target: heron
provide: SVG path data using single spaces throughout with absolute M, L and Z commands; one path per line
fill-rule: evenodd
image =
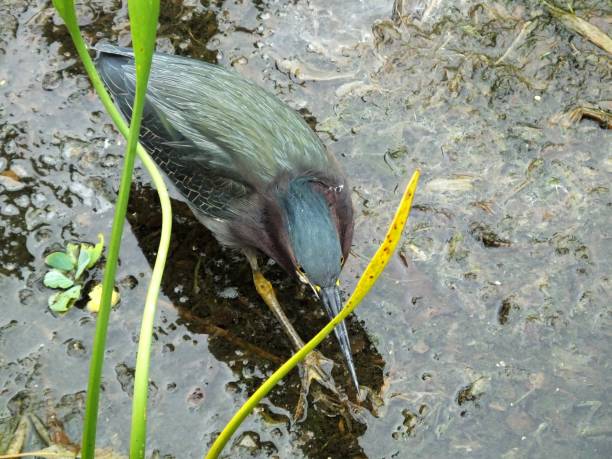
M 331 319 L 340 312 L 342 305 L 339 287 L 339 276 L 350 250 L 354 227 L 354 212 L 347 178 L 337 161 L 299 114 L 271 93 L 232 70 L 194 59 L 155 52 L 153 57 L 142 121 L 140 141 L 167 177 L 185 198 L 197 219 L 224 245 L 242 251 L 251 267 L 256 290 L 278 319 L 295 349 L 299 349 L 305 345 L 279 303 L 273 288 L 260 270 L 258 257 L 262 254 L 272 259 L 290 275 L 309 287 Z M 107 44 L 97 46 L 96 66 L 113 99 L 125 118 L 130 121 L 136 83 L 135 61 L 132 50 Z M 302 374 L 301 398 L 307 394 L 312 379 L 335 391 L 335 383 L 326 369 L 332 362 L 317 351 L 305 358 Z M 334 330 L 357 395 L 360 391 L 346 325 L 343 321 Z

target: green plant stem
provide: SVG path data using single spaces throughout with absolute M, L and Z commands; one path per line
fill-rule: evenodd
M 420 174 L 418 169 L 413 175 L 406 189 L 383 243 L 378 249 L 361 276 L 354 290 L 346 304 L 339 314 L 335 317 L 305 345 L 266 380 L 235 414 L 214 442 L 205 459 L 216 459 L 231 437 L 244 420 L 254 408 L 269 391 L 316 347 L 342 321 L 356 308 L 372 287 L 384 269 L 400 239 L 402 231 L 409 215 L 412 202 Z
M 128 4 L 136 69 L 136 90 L 132 116 L 132 122 L 128 144 L 128 150 L 132 152 L 139 138 L 140 123 L 146 95 L 147 84 L 154 50 L 159 10 L 159 0 L 129 0 Z M 156 309 L 155 305 L 163 272 L 159 272 L 159 278 L 153 278 L 145 303 L 138 348 L 133 399 L 130 441 L 130 459 L 144 459 L 146 446 L 146 415 L 148 392 L 148 380 L 152 335 Z
M 106 337 L 110 312 L 110 304 L 124 221 L 126 212 L 134 161 L 132 153 L 131 158 L 126 155 L 114 217 L 108 256 L 104 275 L 102 301 L 97 322 L 88 385 L 85 422 L 82 443 L 82 458 L 87 459 L 94 458 L 99 400 L 99 395 Z M 152 330 L 152 319 L 155 315 L 156 303 L 169 245 L 172 221 L 170 200 L 163 179 L 154 162 L 142 146 L 138 145 L 136 152 L 150 175 L 159 195 L 162 212 L 162 229 L 158 251 L 145 303 L 145 320 Z M 54 2 L 68 29 L 79 56 L 100 99 L 115 125 L 124 137 L 128 138 L 129 128 L 114 105 L 101 80 L 90 57 L 78 27 L 74 6 L 71 1 L 61 5 Z M 139 350 L 139 358 L 145 358 L 148 362 L 148 352 Z M 146 381 L 148 374 L 148 370 L 144 377 Z
M 104 273 L 100 308 L 98 313 L 94 343 L 96 350 L 92 355 L 88 385 L 86 411 L 86 422 L 84 427 L 82 457 L 86 459 L 93 458 L 94 454 L 99 400 L 99 391 L 101 380 L 108 324 L 111 308 L 110 302 L 113 289 L 128 200 L 134 163 L 135 153 L 134 148 L 126 150 L 117 202 L 116 202 L 106 266 Z

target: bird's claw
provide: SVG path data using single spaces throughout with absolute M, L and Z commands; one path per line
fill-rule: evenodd
M 294 416 L 294 420 L 299 422 L 304 419 L 306 414 L 307 398 L 312 380 L 314 380 L 340 398 L 340 394 L 332 377 L 331 373 L 333 366 L 333 361 L 327 358 L 317 351 L 311 351 L 305 358 L 300 366 L 301 386 L 299 399 L 296 408 Z

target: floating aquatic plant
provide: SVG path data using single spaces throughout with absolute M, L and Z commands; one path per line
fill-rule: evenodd
M 43 282 L 46 287 L 59 290 L 50 296 L 48 302 L 49 308 L 55 313 L 66 313 L 82 296 L 85 279 L 84 274 L 96 265 L 100 259 L 104 248 L 104 236 L 99 233 L 96 245 L 84 242 L 79 244 L 75 243 L 67 243 L 65 251 L 52 252 L 45 257 L 45 262 L 51 269 L 45 274 Z M 96 285 L 90 294 L 90 301 L 87 308 L 96 313 L 99 306 L 99 299 L 96 300 L 92 293 L 100 289 L 100 285 Z M 113 291 L 112 305 L 116 305 L 119 300 L 118 291 Z

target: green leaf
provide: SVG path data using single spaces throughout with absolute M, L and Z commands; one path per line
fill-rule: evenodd
M 66 312 L 69 308 L 68 303 L 72 300 L 64 295 L 62 294 L 65 292 L 59 292 L 50 296 L 48 302 L 49 307 L 52 311 L 60 313 Z
M 132 0 L 128 2 L 129 17 L 131 26 L 132 44 L 136 65 L 136 78 L 143 91 L 145 91 L 150 69 L 152 56 L 155 47 L 159 10 L 159 0 Z
M 74 8 L 72 0 L 52 0 L 53 5 L 58 12 L 62 18 L 64 18 L 69 10 Z
M 45 276 L 43 281 L 44 285 L 50 288 L 60 288 L 65 289 L 70 287 L 74 284 L 73 280 L 69 278 L 59 271 L 54 269 L 47 272 Z
M 54 252 L 45 257 L 45 262 L 48 266 L 64 271 L 70 271 L 74 268 L 74 264 L 70 256 L 63 252 Z
M 79 251 L 79 245 L 75 243 L 68 243 L 67 246 L 66 253 L 71 259 L 73 263 L 73 265 L 76 265 L 78 259 Z
M 98 234 L 99 241 L 94 247 L 90 249 L 90 260 L 88 266 L 87 264 L 87 269 L 91 269 L 97 262 L 100 258 L 102 254 L 104 246 L 104 237 L 102 233 Z
M 93 247 L 88 244 L 82 243 L 77 264 L 77 269 L 75 275 L 75 279 L 79 279 L 87 267 L 90 261 L 91 253 Z
M 78 32 L 78 24 L 74 2 L 74 0 L 51 0 L 54 6 L 65 23 L 67 28 L 72 32 L 74 31 Z
M 48 302 L 49 307 L 52 311 L 62 313 L 68 311 L 73 305 L 80 297 L 81 291 L 81 285 L 76 285 L 65 291 L 56 293 L 50 296 Z

